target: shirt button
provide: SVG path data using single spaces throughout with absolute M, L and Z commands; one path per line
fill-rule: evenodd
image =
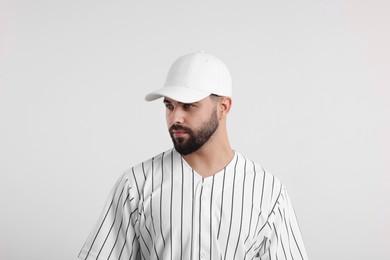
M 200 253 L 201 258 L 205 258 L 206 256 L 206 255 L 205 251 L 201 251 L 201 255 Z

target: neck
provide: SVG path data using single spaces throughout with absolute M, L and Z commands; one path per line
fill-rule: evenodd
M 228 165 L 234 156 L 234 152 L 231 147 L 228 138 L 226 131 L 221 132 L 217 130 L 214 134 L 200 149 L 193 153 L 188 155 L 184 156 L 184 158 L 189 165 L 200 175 L 204 177 L 209 177 L 220 171 L 227 165 Z

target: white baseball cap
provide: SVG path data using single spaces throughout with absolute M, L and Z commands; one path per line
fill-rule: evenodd
M 232 93 L 232 83 L 231 76 L 226 65 L 221 60 L 214 56 L 203 51 L 197 52 L 179 57 L 172 65 L 169 71 L 164 84 L 163 87 L 145 96 L 145 101 L 152 101 L 162 97 L 167 97 L 176 101 L 184 103 L 192 103 L 203 99 L 212 94 L 231 97 Z

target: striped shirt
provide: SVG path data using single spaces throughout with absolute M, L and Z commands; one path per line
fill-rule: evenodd
M 257 164 L 236 152 L 233 159 L 224 169 L 210 177 L 202 177 L 189 166 L 179 153 L 172 149 L 161 154 L 125 171 L 112 190 L 101 216 L 79 254 L 79 258 L 87 260 L 94 259 L 132 260 L 137 259 L 201 259 L 308 259 L 295 215 L 286 190 L 280 181 Z

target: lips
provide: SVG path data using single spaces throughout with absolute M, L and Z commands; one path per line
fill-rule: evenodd
M 190 129 L 183 126 L 181 125 L 175 124 L 171 126 L 169 130 L 170 133 L 173 138 L 184 137 L 186 135 L 188 135 L 191 131 Z
M 175 137 L 181 137 L 187 134 L 187 132 L 182 130 L 172 130 L 172 135 Z

